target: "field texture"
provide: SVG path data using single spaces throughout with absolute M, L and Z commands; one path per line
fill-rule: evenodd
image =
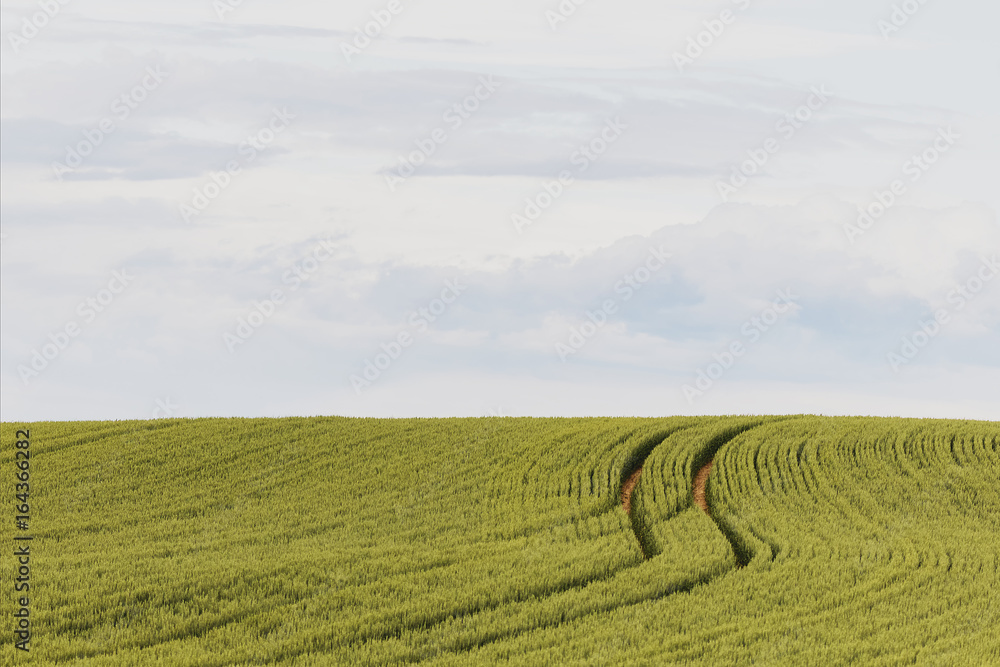
M 323 664 L 390 665 L 429 660 L 432 664 L 967 665 L 1000 665 L 1000 423 L 797 416 L 732 418 L 359 420 L 340 418 L 2 424 L 2 474 L 11 499 L 5 505 L 2 616 L 8 622 L 0 655 L 6 664 L 143 665 Z M 28 655 L 13 646 L 14 515 L 15 431 L 30 428 L 31 589 L 32 637 Z

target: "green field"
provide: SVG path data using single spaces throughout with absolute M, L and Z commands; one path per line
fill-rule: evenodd
M 870 665 L 1000 665 L 1000 422 L 801 417 L 382 420 L 333 418 L 175 420 L 2 425 L 3 526 L 2 664 L 149 665 L 317 664 L 391 665 L 422 661 L 445 665 L 513 664 Z M 31 534 L 31 653 L 15 650 L 14 537 Z M 16 432 L 30 428 L 30 531 L 15 528 Z M 694 504 L 692 485 L 696 472 L 711 460 L 706 513 Z M 630 515 L 622 508 L 622 483 L 641 466 Z

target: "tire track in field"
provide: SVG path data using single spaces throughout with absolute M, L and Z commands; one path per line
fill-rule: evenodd
M 635 488 L 638 484 L 642 471 L 641 464 L 636 470 L 632 472 L 623 485 L 621 496 L 622 505 L 626 513 L 629 515 L 634 532 L 644 559 L 648 560 L 650 557 L 640 536 L 638 527 L 632 515 L 632 496 Z
M 708 479 L 714 464 L 714 457 L 708 461 L 699 469 L 694 478 L 693 485 L 693 495 L 695 504 L 711 517 L 711 515 L 706 496 L 706 488 Z
M 702 465 L 697 472 L 693 480 L 692 491 L 695 505 L 711 518 L 717 527 L 730 544 L 737 562 L 737 568 L 742 568 L 748 564 L 749 558 L 739 546 L 734 535 L 724 524 L 719 521 L 713 513 L 707 497 L 707 485 L 709 477 L 714 466 L 714 453 L 712 458 Z
M 737 570 L 747 566 L 753 558 L 755 554 L 744 545 L 738 533 L 738 528 L 723 520 L 714 512 L 709 500 L 707 491 L 710 475 L 714 467 L 715 458 L 721 448 L 745 433 L 763 425 L 757 424 L 732 435 L 714 444 L 711 450 L 710 458 L 701 465 L 694 477 L 692 485 L 692 492 L 694 503 L 711 518 L 719 530 L 730 544 L 736 559 Z M 758 452 L 754 453 L 754 467 L 759 478 L 760 468 L 757 464 L 757 456 Z M 771 561 L 776 556 L 777 550 L 773 545 L 768 545 L 771 550 Z M 793 417 L 776 418 L 773 423 L 795 418 Z M 752 533 L 748 525 L 742 528 Z M 763 542 L 762 538 L 753 535 L 758 541 Z
M 744 546 L 737 528 L 730 525 L 713 511 L 708 495 L 708 482 L 715 463 L 715 457 L 723 447 L 744 434 L 768 423 L 774 423 L 795 418 L 793 417 L 772 417 L 730 431 L 718 434 L 711 439 L 701 455 L 695 458 L 696 463 L 701 462 L 694 475 L 691 486 L 693 503 L 712 519 L 718 529 L 730 544 L 736 560 L 737 569 L 748 565 L 754 554 Z M 647 553 L 640 536 L 640 531 L 636 528 L 636 535 L 643 547 L 643 554 Z M 637 528 L 637 517 L 633 517 L 633 526 Z
M 709 516 L 730 543 L 737 558 L 738 568 L 746 564 L 741 556 L 733 537 L 719 521 L 713 516 L 707 500 L 706 489 L 709 475 L 714 465 L 714 459 L 717 452 L 722 446 L 743 433 L 754 428 L 759 425 L 755 425 L 748 428 L 721 438 L 710 444 L 710 457 L 698 470 L 693 479 L 692 490 L 695 504 Z M 645 461 L 652 452 L 651 450 L 638 464 L 636 469 L 630 474 L 622 486 L 621 499 L 623 508 L 630 517 L 634 532 L 644 558 L 648 560 L 651 556 L 642 538 L 642 531 L 639 524 L 639 517 L 632 514 L 632 497 L 635 489 L 639 482 Z
M 642 467 L 638 467 L 628 478 L 622 488 L 621 499 L 623 507 L 627 514 L 631 515 L 632 506 L 631 505 L 631 500 L 633 492 L 639 481 L 642 471 Z
M 669 438 L 694 426 L 685 425 L 678 428 L 668 429 L 661 429 L 652 436 L 644 438 L 633 450 L 622 471 L 620 500 L 625 511 L 629 517 L 633 532 L 639 545 L 644 560 L 648 560 L 652 555 L 642 537 L 641 513 L 633 513 L 632 497 L 640 479 L 644 464 L 654 450 Z

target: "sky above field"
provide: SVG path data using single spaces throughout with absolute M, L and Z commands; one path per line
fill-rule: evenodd
M 0 388 L 3 421 L 221 416 L 346 415 L 350 416 L 623 415 L 799 413 L 1000 419 L 1000 167 L 1000 47 L 995 37 L 1000 5 L 984 0 L 679 2 L 384 0 L 331 2 L 46 0 L 2 4 Z

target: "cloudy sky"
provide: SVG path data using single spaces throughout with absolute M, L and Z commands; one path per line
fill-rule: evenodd
M 346 415 L 350 416 L 629 415 L 804 413 L 1000 419 L 1000 176 L 999 5 L 985 0 L 884 0 L 556 1 L 363 0 L 359 2 L 199 0 L 150 3 L 116 0 L 9 1 L 2 4 L 2 293 L 0 386 L 3 421 L 221 416 Z

